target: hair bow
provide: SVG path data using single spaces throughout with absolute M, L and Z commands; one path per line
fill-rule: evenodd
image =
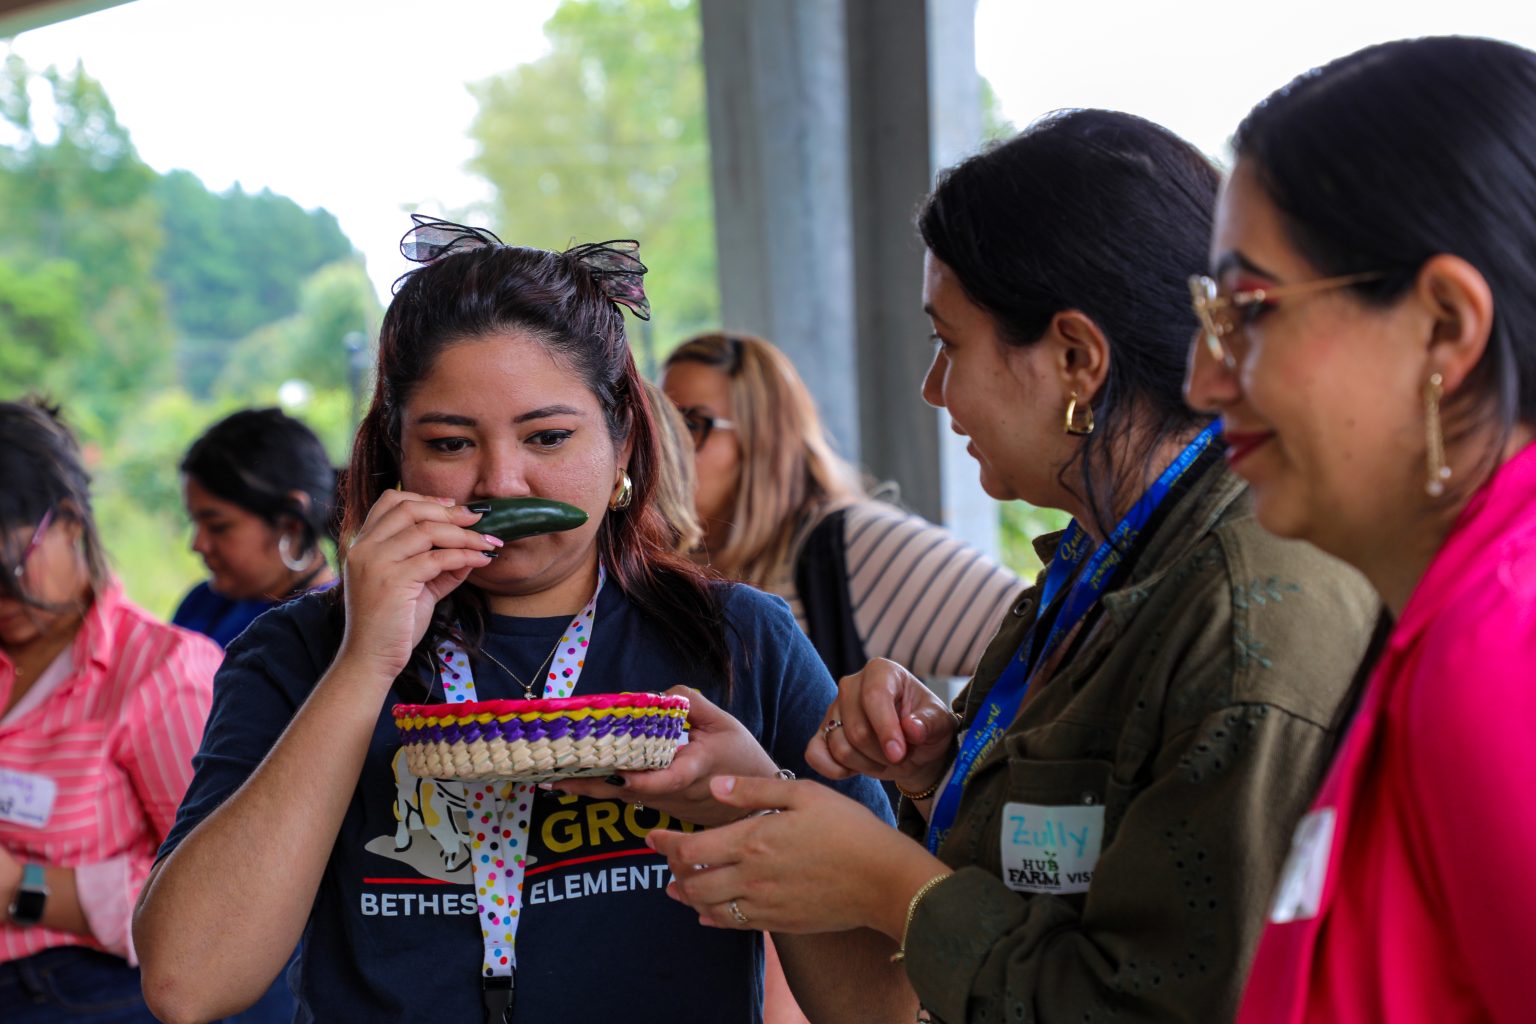
M 572 247 L 561 254 L 586 268 L 599 288 L 610 301 L 623 306 L 643 320 L 650 320 L 650 306 L 644 291 L 642 279 L 648 268 L 638 259 L 639 242 L 635 240 L 611 240 L 606 242 L 584 244 Z M 428 264 L 448 255 L 480 248 L 505 244 L 491 231 L 420 214 L 412 214 L 413 227 L 401 237 L 400 250 L 403 257 L 415 263 Z
M 467 226 L 425 215 L 412 214 L 413 227 L 401 237 L 400 252 L 409 261 L 425 264 L 433 262 L 446 255 L 456 252 L 467 251 L 489 245 L 502 245 L 501 239 L 489 230 Z
M 563 255 L 585 266 L 609 300 L 625 307 L 642 320 L 650 320 L 650 306 L 644 290 L 642 279 L 648 268 L 638 259 L 639 241 L 628 239 L 578 245 L 565 251 Z

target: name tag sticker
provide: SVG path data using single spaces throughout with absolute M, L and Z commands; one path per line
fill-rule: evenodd
M 1100 805 L 1047 806 L 1008 802 L 1004 808 L 1000 844 L 1003 882 L 1011 889 L 1018 892 L 1059 894 L 1082 893 L 1088 891 L 1102 846 L 1104 826 L 1104 807 Z
M 0 768 L 0 821 L 33 828 L 43 828 L 50 818 L 56 794 L 56 784 L 52 778 L 41 775 Z
M 1335 808 L 1327 807 L 1310 812 L 1301 819 L 1294 833 L 1291 847 L 1270 913 L 1270 922 L 1282 924 L 1316 917 L 1319 909 L 1331 853 L 1336 814 Z

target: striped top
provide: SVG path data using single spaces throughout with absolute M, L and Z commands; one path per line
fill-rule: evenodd
M 852 614 L 867 656 L 889 658 L 917 675 L 929 677 L 970 676 L 1009 606 L 1026 583 L 943 528 L 886 502 L 870 499 L 848 507 L 843 524 Z M 791 564 L 766 589 L 786 600 L 803 630 L 808 627 Z
M 68 670 L 40 680 L 0 722 L 0 788 L 37 785 L 42 778 L 57 789 L 42 827 L 11 820 L 0 805 L 0 845 L 18 860 L 74 869 L 79 898 L 95 939 L 40 927 L 20 928 L 0 917 L 0 961 L 16 960 L 54 946 L 83 945 L 106 950 L 136 963 L 129 927 L 132 908 L 191 778 L 191 759 L 198 746 L 211 702 L 213 676 L 223 656 L 219 647 L 205 637 L 159 622 L 128 600 L 115 580 L 95 598 L 72 645 L 60 658 Z M 14 664 L 0 651 L 0 708 L 8 705 L 16 677 Z M 39 701 L 32 694 L 47 681 L 51 690 Z

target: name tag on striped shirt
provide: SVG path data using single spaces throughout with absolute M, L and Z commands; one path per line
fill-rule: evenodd
M 0 821 L 33 828 L 43 828 L 50 818 L 56 794 L 56 784 L 52 778 L 42 775 L 0 768 Z

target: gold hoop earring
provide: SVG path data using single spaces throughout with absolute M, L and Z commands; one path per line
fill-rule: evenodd
M 621 470 L 619 482 L 613 495 L 610 500 L 609 505 L 610 510 L 620 510 L 630 506 L 633 496 L 633 488 L 632 481 L 627 471 Z
M 1064 429 L 1066 433 L 1072 435 L 1085 436 L 1093 433 L 1095 424 L 1091 405 L 1084 404 L 1085 420 L 1082 424 L 1076 422 L 1077 405 L 1079 398 L 1077 392 L 1073 390 L 1066 408 Z
M 1427 471 L 1425 490 L 1429 496 L 1437 498 L 1445 494 L 1445 484 L 1452 476 L 1452 469 L 1446 464 L 1443 433 L 1440 412 L 1440 401 L 1443 395 L 1443 378 L 1439 371 L 1431 374 L 1426 383 L 1424 393 L 1427 449 L 1426 455 Z

